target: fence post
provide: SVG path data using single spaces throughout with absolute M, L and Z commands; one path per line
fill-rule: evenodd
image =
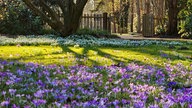
M 84 19 L 83 24 L 83 28 L 87 28 L 87 24 L 86 19 L 87 17 L 85 13 L 84 15 Z
M 90 18 L 90 22 L 91 20 L 90 25 L 91 30 L 93 30 L 94 29 L 93 24 L 93 19 L 94 21 L 93 16 L 91 13 Z
M 110 34 L 111 32 L 111 15 L 110 13 L 107 21 L 108 24 L 106 25 L 108 26 L 107 29 Z
M 90 22 L 90 17 L 88 13 L 87 15 L 87 19 L 86 23 L 87 21 L 86 25 L 87 23 L 87 28 L 90 28 L 90 24 L 89 20 Z
M 99 29 L 102 30 L 103 30 L 102 23 L 102 14 L 99 14 Z
M 152 14 L 144 14 L 143 17 L 143 35 L 144 37 L 147 36 L 145 37 L 149 36 L 153 36 L 154 34 L 154 19 Z
M 96 14 L 94 14 L 94 29 L 98 28 L 97 27 L 97 22 L 96 24 L 97 17 L 96 19 Z
M 107 20 L 108 14 L 107 13 L 103 13 L 103 30 L 108 30 L 107 27 Z

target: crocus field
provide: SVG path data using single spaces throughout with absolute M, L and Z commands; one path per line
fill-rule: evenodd
M 89 39 L 76 39 L 72 38 L 72 40 L 60 39 L 59 43 L 54 39 L 48 38 L 48 41 L 41 38 L 33 38 L 34 42 L 28 41 L 32 39 L 30 38 L 19 39 L 13 43 L 13 39 L 3 38 L 6 40 L 0 40 L 1 47 L 0 58 L 0 107 L 5 108 L 31 108 L 35 107 L 40 108 L 120 108 L 192 108 L 192 69 L 191 50 L 192 42 L 141 41 L 119 40 L 105 40 Z M 46 57 L 45 56 L 53 57 L 49 62 L 43 61 Z M 95 48 L 87 48 L 87 47 L 91 45 L 91 42 Z M 121 49 L 119 47 L 120 41 L 123 41 Z M 86 48 L 86 53 L 79 51 Z M 54 57 L 57 62 L 50 62 Z M 50 45 L 55 44 L 50 48 L 54 50 L 49 51 Z M 63 42 L 66 44 L 57 46 L 57 45 L 62 43 Z M 35 47 L 36 51 L 30 51 Z M 99 63 L 90 62 L 95 60 Z M 76 61 L 69 61 L 74 58 Z M 65 53 L 65 48 L 69 48 Z M 90 44 L 86 46 L 85 42 Z M 124 57 L 124 56 L 129 54 L 131 55 Z M 64 61 L 60 62 L 61 58 Z M 14 51 L 13 48 L 18 49 Z M 65 57 L 61 57 L 62 54 Z M 101 41 L 103 42 L 101 46 Z

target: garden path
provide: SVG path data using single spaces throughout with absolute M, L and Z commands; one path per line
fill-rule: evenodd
M 123 39 L 134 40 L 155 40 L 168 41 L 191 41 L 192 43 L 192 39 L 187 39 L 173 38 L 166 38 L 152 37 L 145 37 L 141 35 L 143 34 L 121 34 L 123 35 L 119 35 L 117 36 Z

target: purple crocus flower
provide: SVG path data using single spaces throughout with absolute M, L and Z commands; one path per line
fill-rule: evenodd
M 32 101 L 35 106 L 40 106 L 38 105 L 46 104 L 46 100 L 40 99 L 36 99 Z
M 16 91 L 16 89 L 9 89 L 9 93 L 12 95 L 14 95 Z
M 188 108 L 192 108 L 192 104 L 190 104 L 189 103 Z
M 127 99 L 122 99 L 122 101 L 121 101 L 123 105 L 130 104 L 130 101 L 126 100 Z
M 116 87 L 111 90 L 115 93 L 117 93 L 121 91 L 121 88 Z
M 27 100 L 28 99 L 31 99 L 33 97 L 30 95 L 26 95 Z
M 7 106 L 11 103 L 8 101 L 5 101 L 1 102 L 1 104 L 2 108 L 3 106 Z
M 134 108 L 144 108 L 144 103 L 141 101 L 138 101 L 134 102 Z
M 6 96 L 4 95 L 6 95 L 6 91 L 2 91 L 2 95 Z
M 171 81 L 173 82 L 169 82 L 168 85 L 169 87 L 173 87 L 177 85 L 177 82 Z
M 65 105 L 61 108 L 71 108 L 71 105 L 69 104 L 63 104 Z
M 6 77 L 7 75 L 8 74 L 4 72 L 0 72 L 0 77 Z
M 24 108 L 30 108 L 30 106 L 29 105 L 25 105 Z
M 20 108 L 20 107 L 14 104 L 13 104 L 12 108 Z
M 62 106 L 61 105 L 61 103 L 55 102 L 54 104 L 58 107 Z
M 14 84 L 14 81 L 8 80 L 7 82 L 6 80 L 6 85 L 10 85 Z
M 87 107 L 87 108 L 91 106 L 91 103 L 89 102 L 84 102 L 83 105 L 83 107 Z
M 172 92 L 172 88 L 167 88 L 167 90 L 170 94 Z
M 116 100 L 112 102 L 114 106 L 116 106 L 120 103 L 119 100 Z
M 108 81 L 111 82 L 114 80 L 111 78 L 109 78 Z
M 41 87 L 45 87 L 46 83 L 45 85 L 41 80 L 39 80 L 35 83 L 37 84 L 41 86 Z
M 169 55 L 165 53 L 161 53 L 161 57 L 167 58 L 168 56 Z
M 43 97 L 44 93 L 44 91 L 42 90 L 40 90 L 35 93 L 34 94 L 35 97 Z
M 130 77 L 130 75 L 128 74 L 124 74 L 122 77 L 122 78 L 127 79 L 131 78 Z
M 23 71 L 19 69 L 18 68 L 17 73 L 19 76 L 23 76 L 24 75 L 24 71 Z

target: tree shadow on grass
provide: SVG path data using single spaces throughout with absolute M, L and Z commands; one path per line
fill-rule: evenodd
M 166 61 L 167 58 L 162 56 L 160 53 L 160 51 L 170 51 L 170 49 L 162 47 L 153 46 L 147 47 L 125 47 L 121 48 L 115 47 L 77 47 L 77 48 L 66 46 L 58 46 L 63 50 L 61 51 L 52 52 L 48 54 L 41 54 L 29 56 L 25 56 L 21 58 L 9 59 L 12 60 L 16 60 L 31 61 L 29 60 L 37 61 L 50 64 L 54 63 L 55 64 L 63 65 L 67 66 L 74 65 L 86 65 L 90 66 L 99 65 L 112 65 L 122 63 L 126 64 L 125 65 L 132 62 L 144 65 L 152 65 L 160 67 L 163 67 L 157 63 L 153 64 L 144 60 L 136 58 L 133 58 L 127 57 L 129 52 L 135 52 L 132 54 L 138 54 L 138 56 L 137 55 L 133 57 L 139 57 L 145 58 L 145 56 L 147 56 L 151 58 L 158 58 L 162 61 Z M 169 54 L 170 57 L 171 55 L 171 60 L 183 60 L 172 54 Z M 117 50 L 121 51 L 119 53 L 123 53 L 126 52 L 126 54 L 118 55 L 118 53 L 117 53 L 113 53 L 112 50 Z M 104 59 L 103 61 L 99 61 L 95 59 L 98 57 L 100 58 L 98 59 Z M 90 51 L 96 52 L 98 54 L 90 54 Z M 51 56 L 53 57 L 47 58 L 45 57 L 50 55 Z M 76 61 L 74 62 L 70 61 L 71 57 L 73 61 L 74 60 Z M 81 49 L 80 53 L 76 50 Z M 65 62 L 60 62 L 59 60 L 63 61 Z M 186 51 L 189 52 L 186 54 L 190 53 L 190 51 Z M 111 50 L 106 50 L 109 49 Z M 63 56 L 65 57 L 60 57 Z
M 89 49 L 83 48 L 83 51 L 81 53 L 83 54 L 80 54 L 72 50 L 67 46 L 61 46 L 59 47 L 63 49 L 61 50 L 65 53 L 73 54 L 76 60 L 77 59 L 78 59 L 77 62 L 78 65 L 88 65 L 86 64 L 87 62 L 82 60 L 85 58 L 91 63 L 88 64 L 97 65 L 100 63 L 95 60 L 91 59 L 90 60 L 87 56 Z
M 78 54 L 78 53 L 72 50 L 68 47 L 64 46 L 59 46 L 64 50 L 62 51 L 66 53 L 68 52 L 74 54 L 76 58 L 80 58 L 84 57 L 88 58 L 88 60 L 92 62 L 92 65 L 100 65 L 98 64 L 107 65 L 119 65 L 117 64 L 122 63 L 126 65 L 127 64 L 132 62 L 140 64 L 150 65 L 146 63 L 138 60 L 136 59 L 129 59 L 129 58 L 111 54 L 109 51 L 109 53 L 105 52 L 100 49 L 102 47 L 84 47 L 82 53 L 83 54 Z M 89 58 L 95 55 L 89 55 L 89 51 L 92 51 L 90 50 L 97 52 L 97 55 L 95 56 L 101 56 L 99 57 L 104 58 L 108 60 L 113 61 L 113 62 L 105 64 L 102 64 L 106 61 L 103 61 L 103 63 L 98 62 L 95 60 Z M 81 64 L 88 65 L 83 62 L 79 62 L 77 63 Z M 155 65 L 159 67 L 161 66 L 159 65 Z M 115 50 L 117 49 L 116 47 Z M 104 48 L 106 48 L 105 46 Z M 113 64 L 114 63 L 116 64 Z
M 179 48 L 170 49 L 169 47 L 165 46 L 160 46 L 154 45 L 156 46 L 148 46 L 141 48 L 143 47 L 134 48 L 130 48 L 126 50 L 137 52 L 141 54 L 146 55 L 146 54 L 154 58 L 157 58 L 155 59 L 160 61 L 158 61 L 160 65 L 154 65 L 159 67 L 164 67 L 165 63 L 169 63 L 173 65 L 175 65 L 179 63 L 181 63 L 186 66 L 189 66 L 192 62 L 192 50 L 191 48 L 187 51 L 182 50 L 182 51 L 177 49 Z M 174 51 L 175 53 L 175 54 L 173 53 Z M 188 53 L 185 53 L 186 51 Z M 183 53 L 181 52 L 185 52 Z M 190 53 L 191 51 L 191 55 Z M 151 64 L 153 65 L 155 64 Z M 154 48 L 155 47 L 157 48 Z
M 132 50 L 132 52 L 134 52 L 137 50 L 134 50 L 130 48 L 121 48 L 103 47 L 85 47 L 75 48 L 66 46 L 61 46 L 59 47 L 63 50 L 59 52 L 58 51 L 47 54 L 41 54 L 29 56 L 25 56 L 21 58 L 11 59 L 9 60 L 17 60 L 28 61 L 32 61 L 40 63 L 51 64 L 59 64 L 67 66 L 70 65 L 86 65 L 90 66 L 99 65 L 116 65 L 120 63 L 124 63 L 125 65 L 131 62 L 148 65 L 147 63 L 137 59 L 131 59 L 128 57 L 116 55 L 110 52 L 105 51 L 105 50 L 103 52 L 103 49 L 117 50 L 118 50 L 122 53 L 124 52 L 122 51 Z M 98 54 L 92 54 L 90 55 L 89 51 L 93 51 L 97 53 Z M 77 51 L 79 49 L 82 49 L 81 53 Z M 144 53 L 141 51 L 137 51 L 138 52 L 141 54 Z M 98 61 L 97 61 L 96 58 L 102 59 Z M 50 56 L 50 58 L 45 58 L 48 56 Z M 65 56 L 66 57 L 61 57 L 61 55 Z M 84 60 L 85 57 L 88 60 Z M 156 65 L 159 66 L 161 65 Z M 76 62 L 73 62 L 74 61 Z

